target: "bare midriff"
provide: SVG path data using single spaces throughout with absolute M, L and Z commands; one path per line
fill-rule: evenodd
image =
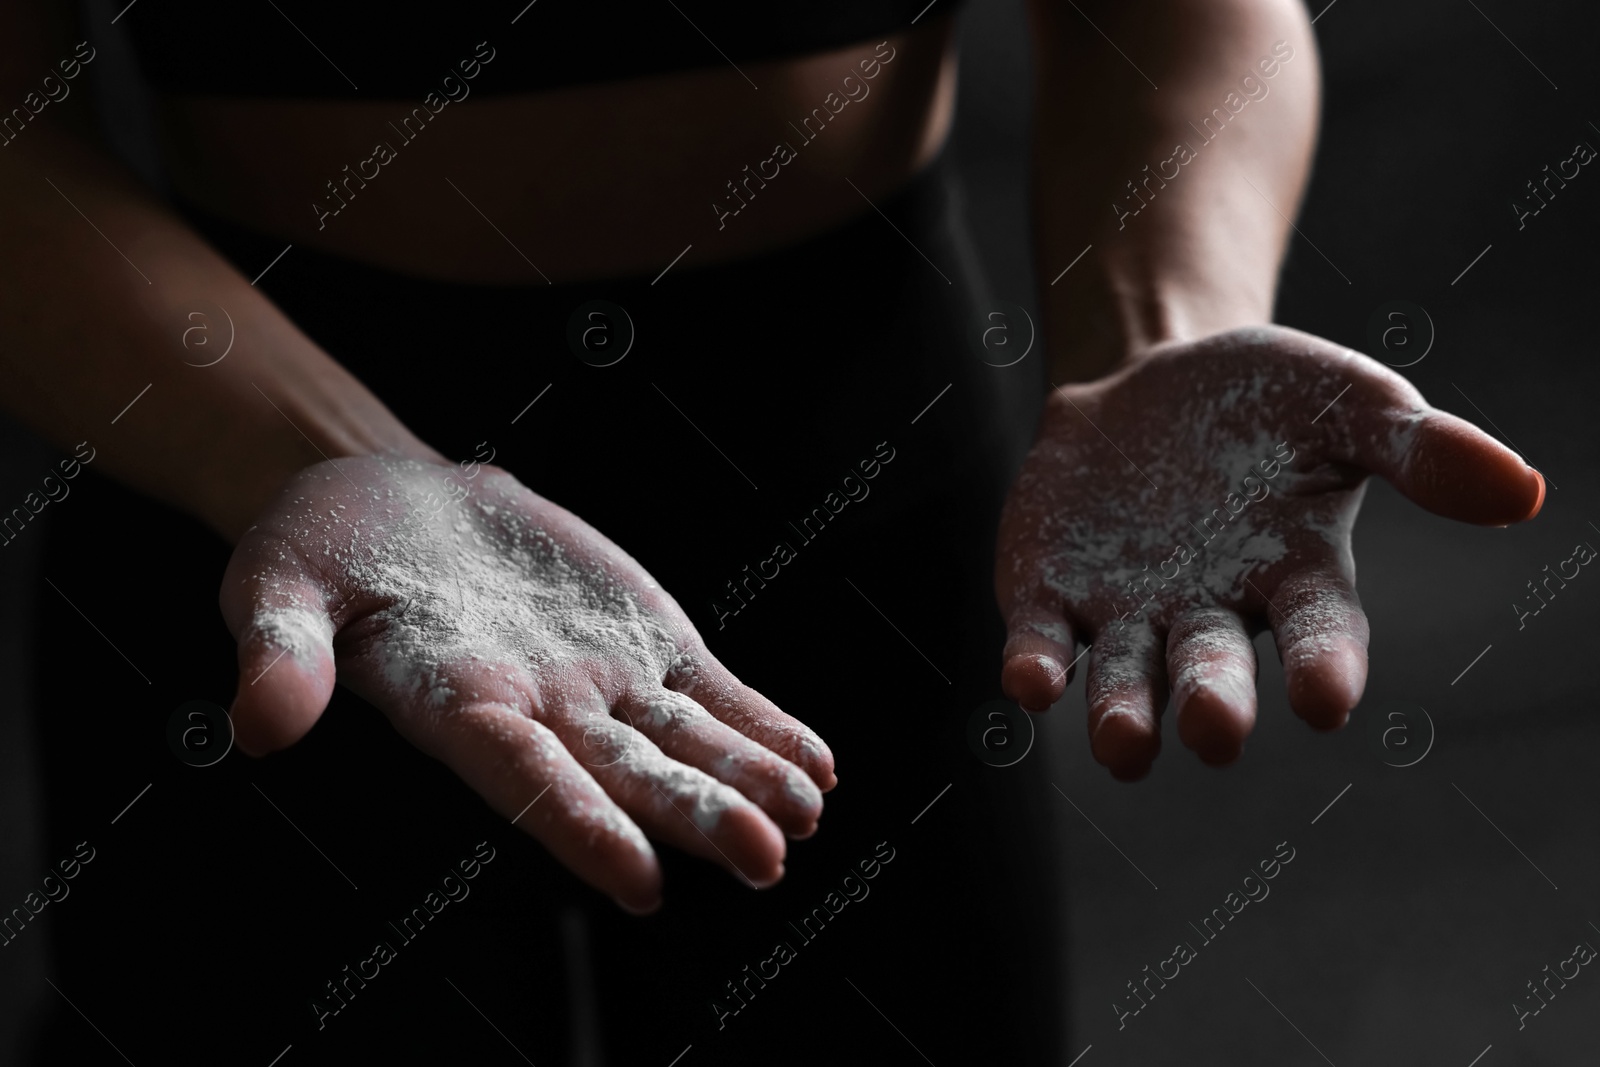
M 185 96 L 162 96 L 158 113 L 168 175 L 179 194 L 212 213 L 282 239 L 413 276 L 457 282 L 515 285 L 656 274 L 682 254 L 684 266 L 728 262 L 790 245 L 873 209 L 936 155 L 949 130 L 956 86 L 952 24 L 947 16 L 895 35 L 804 58 L 701 69 L 663 76 L 522 94 L 478 93 L 402 124 L 422 100 L 343 102 Z M 491 86 L 492 66 L 479 79 Z

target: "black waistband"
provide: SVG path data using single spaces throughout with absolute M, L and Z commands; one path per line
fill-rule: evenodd
M 682 285 L 713 290 L 747 286 L 754 280 L 766 288 L 781 287 L 787 279 L 814 278 L 821 265 L 855 259 L 861 233 L 882 228 L 886 219 L 903 233 L 959 235 L 959 187 L 950 150 L 945 148 L 907 181 L 903 187 L 851 221 L 803 241 L 732 262 L 700 267 L 690 258 L 657 276 L 640 278 L 509 286 L 446 282 L 419 279 L 298 245 L 289 253 L 297 261 L 294 273 L 299 279 L 312 279 L 326 291 L 381 294 L 385 300 L 402 303 L 413 297 L 437 299 L 441 293 L 476 291 L 490 298 L 521 291 L 538 300 L 602 288 L 615 292 L 619 287 L 652 288 L 669 292 Z M 175 193 L 173 208 L 242 272 L 253 277 L 284 251 L 283 239 L 213 214 Z M 963 240 L 957 244 L 963 258 L 954 264 L 961 273 L 978 273 Z M 276 272 L 263 280 L 261 289 L 272 294 L 288 272 Z M 981 284 L 975 276 L 967 284 Z
M 698 0 L 618 6 L 586 0 L 539 0 L 524 7 L 515 0 L 434 5 L 358 2 L 312 5 L 303 0 L 283 0 L 278 4 L 224 4 L 206 0 L 143 0 L 125 19 L 144 76 L 158 90 L 180 94 L 368 100 L 382 98 L 422 101 L 430 93 L 444 100 L 468 94 L 525 92 L 806 55 L 861 43 L 869 45 L 912 26 L 933 6 L 926 0 L 857 0 L 822 3 L 780 0 L 754 5 L 723 0 Z M 960 0 L 939 0 L 933 18 L 954 8 Z

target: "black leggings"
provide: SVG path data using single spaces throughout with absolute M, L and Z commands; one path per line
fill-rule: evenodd
M 997 693 L 1001 629 L 991 590 L 993 532 L 1002 495 L 1030 438 L 1040 386 L 1038 356 L 1003 369 L 982 362 L 969 340 L 988 307 L 943 159 L 877 211 L 803 245 L 735 265 L 697 269 L 692 251 L 660 278 L 516 288 L 421 282 L 295 247 L 259 286 L 427 442 L 457 459 L 484 453 L 621 544 L 674 594 L 724 663 L 828 740 L 841 775 L 815 838 L 791 844 L 784 882 L 755 893 L 709 863 L 664 851 L 666 906 L 654 917 L 634 919 L 579 882 L 442 767 L 405 744 L 373 708 L 343 690 L 304 742 L 261 762 L 234 753 L 208 769 L 181 765 L 166 743 L 167 719 L 184 700 L 231 701 L 235 652 L 215 605 L 228 547 L 192 520 L 88 472 L 55 511 L 44 571 L 76 607 L 44 588 L 38 657 L 51 864 L 85 840 L 95 851 L 52 912 L 59 990 L 133 1061 L 268 1064 L 365 1062 L 518 1063 L 508 1041 L 535 1064 L 666 1064 L 691 1045 L 681 1063 L 920 1062 L 908 1042 L 938 1063 L 1061 1063 L 1066 922 L 1040 759 L 997 770 L 972 754 L 968 717 Z M 39 1063 L 110 1062 L 103 1037 L 58 998 L 37 1042 Z M 282 250 L 281 242 L 195 215 L 193 222 L 249 276 Z M 443 878 L 476 853 L 492 857 L 446 899 Z M 626 310 L 589 318 L 592 299 Z

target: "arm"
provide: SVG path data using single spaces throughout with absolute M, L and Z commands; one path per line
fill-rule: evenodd
M 1038 436 L 1002 514 L 995 588 L 1008 627 L 1001 686 L 1027 709 L 1042 710 L 1061 697 L 1085 642 L 1089 736 L 1095 757 L 1121 779 L 1147 774 L 1161 744 L 1160 716 L 1172 696 L 1180 739 L 1208 763 L 1237 759 L 1256 716 L 1254 634 L 1271 627 L 1293 710 L 1315 728 L 1340 727 L 1361 698 L 1367 674 L 1368 622 L 1356 594 L 1351 534 L 1369 473 L 1381 474 L 1412 501 L 1447 518 L 1499 526 L 1531 518 L 1543 504 L 1543 480 L 1510 451 L 1465 421 L 1432 408 L 1403 376 L 1348 348 L 1270 323 L 1278 267 L 1306 178 L 1317 108 L 1317 67 L 1309 26 L 1298 0 L 1176 0 L 1145 6 L 1034 0 L 1038 61 L 1035 145 L 1036 244 L 1052 383 Z
M 1175 0 L 1157 5 L 1102 3 L 1032 0 L 1036 74 L 1033 178 L 1037 269 L 1045 295 L 1043 318 L 1055 382 L 1092 380 L 1161 341 L 1194 339 L 1229 328 L 1270 322 L 1280 261 L 1306 181 L 1315 141 L 1321 79 L 1315 42 L 1301 0 Z M 1055 285 L 1048 284 L 1088 245 L 1094 246 Z
M 70 27 L 49 22 L 43 2 L 0 8 L 0 101 L 26 102 L 32 115 L 0 152 L 0 394 L 6 409 L 58 445 L 89 440 L 99 465 L 134 487 L 181 507 L 236 544 L 219 596 L 223 616 L 238 643 L 240 681 L 230 714 L 240 749 L 259 755 L 298 742 L 325 710 L 337 680 L 381 709 L 406 739 L 445 764 L 583 879 L 637 912 L 660 904 L 661 869 L 646 834 L 728 867 L 753 887 L 781 878 L 785 838 L 814 832 L 825 789 L 834 785 L 831 753 L 812 732 L 740 682 L 712 656 L 682 610 L 636 562 L 582 520 L 532 493 L 503 470 L 475 467 L 465 487 L 453 468 L 92 142 L 84 83 L 52 77 L 49 104 L 27 96 L 75 50 Z M 207 301 L 226 310 L 238 333 L 231 353 L 208 367 L 216 348 L 185 350 L 181 338 Z M 468 526 L 485 550 L 464 563 L 458 537 Z
M 411 434 L 377 399 L 305 335 L 93 140 L 87 70 L 68 80 L 58 64 L 76 53 L 70 27 L 46 24 L 43 5 L 10 9 L 0 30 L 0 107 L 20 106 L 52 74 L 52 100 L 26 123 L 13 123 L 0 156 L 0 285 L 0 405 L 57 446 L 89 440 L 99 465 L 120 480 L 193 514 L 233 542 L 294 473 L 321 458 L 389 452 L 431 461 L 443 458 Z M 207 301 L 226 309 L 238 332 L 231 353 L 214 367 L 193 367 L 222 351 L 227 325 L 211 322 L 211 348 L 185 349 L 181 339 Z M 108 424 L 148 384 L 150 389 L 114 428 Z

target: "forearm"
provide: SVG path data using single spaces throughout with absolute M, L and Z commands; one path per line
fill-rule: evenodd
M 0 292 L 0 404 L 49 440 L 68 448 L 86 439 L 95 450 L 95 465 L 134 487 L 192 513 L 233 541 L 292 473 L 323 458 L 388 451 L 436 459 L 372 394 L 299 330 L 242 276 L 105 154 L 75 134 L 40 122 L 0 153 Z
M 1043 332 L 1054 382 L 1094 380 L 1153 345 L 1270 320 L 1278 270 L 1310 166 L 1318 114 L 1320 76 L 1312 30 L 1299 0 L 1176 0 L 1157 6 L 1080 2 L 1081 11 L 1057 0 L 1033 0 L 1032 11 L 1036 58 L 1033 182 L 1036 262 L 1043 297 Z

